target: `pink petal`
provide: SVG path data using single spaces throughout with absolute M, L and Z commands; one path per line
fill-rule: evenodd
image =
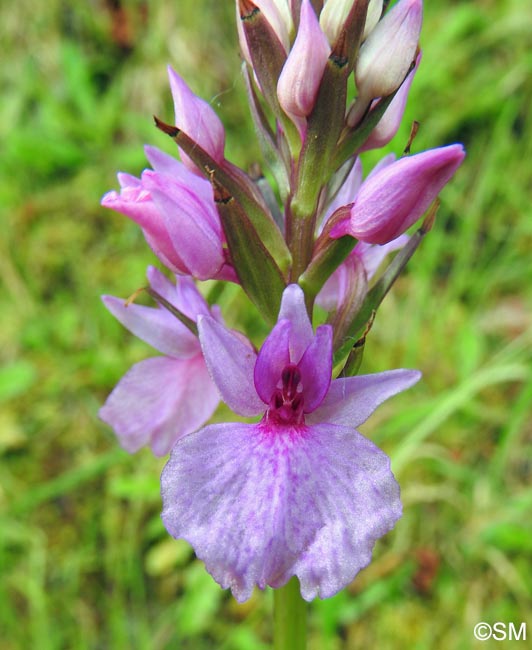
M 141 183 L 140 179 L 130 174 L 122 172 L 117 172 L 117 178 L 119 182 L 121 189 L 136 188 L 141 189 Z
M 213 201 L 213 194 L 211 184 L 205 179 L 192 172 L 182 163 L 170 155 L 153 146 L 144 146 L 145 153 L 148 160 L 156 172 L 162 174 L 172 177 L 173 180 L 188 187 L 192 192 L 205 201 Z
M 293 363 L 298 363 L 306 349 L 313 340 L 313 330 L 305 305 L 305 300 L 303 290 L 296 284 L 291 284 L 286 287 L 283 293 L 278 320 L 285 319 L 291 321 L 290 347 L 290 358 Z
M 386 244 L 382 245 L 373 245 L 363 242 L 359 242 L 355 247 L 354 252 L 362 261 L 368 280 L 371 279 L 385 258 L 392 252 L 403 248 L 409 240 L 408 235 L 402 235 Z
M 317 328 L 316 335 L 311 343 L 303 355 L 298 365 L 301 375 L 301 381 L 303 389 L 304 401 L 304 412 L 309 413 L 315 410 L 323 400 L 329 388 L 331 382 L 332 362 L 332 327 L 328 325 L 324 325 Z
M 122 186 L 120 194 L 114 191 L 110 191 L 103 196 L 101 202 L 102 206 L 120 212 L 138 224 L 142 229 L 147 242 L 160 260 L 171 270 L 184 272 L 184 264 L 177 253 L 169 236 L 162 216 L 148 191 L 142 185 L 140 180 L 125 174 L 119 174 L 119 179 Z
M 170 85 L 174 103 L 176 126 L 181 129 L 193 140 L 197 143 L 218 163 L 222 163 L 224 159 L 225 133 L 222 123 L 210 105 L 205 101 L 194 94 L 182 78 L 169 66 L 168 70 Z M 182 152 L 181 156 L 185 165 L 194 171 L 196 166 Z
M 339 208 L 353 202 L 362 183 L 362 165 L 359 157 L 357 157 L 351 170 L 344 181 L 335 197 L 332 200 L 327 208 L 322 225 L 324 225 L 331 215 Z
M 151 288 L 179 309 L 183 309 L 176 303 L 176 285 L 172 282 L 157 268 L 150 265 L 147 269 L 147 278 Z M 179 282 L 183 276 L 177 276 L 176 281 Z
M 200 348 L 198 341 L 189 329 L 167 310 L 160 307 L 150 307 L 133 304 L 126 305 L 124 300 L 116 297 L 106 295 L 101 297 L 107 309 L 130 331 L 138 337 L 164 354 L 176 358 L 187 358 L 198 355 Z
M 335 424 L 356 427 L 366 421 L 379 405 L 390 397 L 409 388 L 421 378 L 421 372 L 414 370 L 397 369 L 380 373 L 337 379 L 332 381 L 329 391 L 319 408 L 307 417 L 307 423 L 329 422 Z
M 154 172 L 144 172 L 142 177 L 143 183 L 150 192 L 155 203 L 162 214 L 166 228 L 174 247 L 178 250 L 183 261 L 190 275 L 203 280 L 214 278 L 224 263 L 221 235 L 221 230 L 216 222 L 217 216 L 214 212 L 214 205 L 208 206 L 183 187 Z
M 269 404 L 271 398 L 280 380 L 283 369 L 290 363 L 289 344 L 289 340 L 291 329 L 291 323 L 287 320 L 279 320 L 265 341 L 258 355 L 254 370 L 254 382 L 257 393 L 265 404 Z
M 218 394 L 209 376 L 204 361 L 200 355 L 190 359 L 182 360 L 160 357 L 147 359 L 133 366 L 117 385 L 99 412 L 100 418 L 114 429 L 124 449 L 132 453 L 149 443 L 155 455 L 162 456 L 169 452 L 179 438 L 195 430 L 206 422 L 215 410 L 219 400 Z
M 241 415 L 248 416 L 256 416 L 264 411 L 264 404 L 260 399 L 256 392 L 253 379 L 255 362 L 257 357 L 249 342 L 245 342 L 235 334 L 213 319 L 207 316 L 201 316 L 198 320 L 199 337 L 204 356 L 209 372 L 219 391 L 223 400 L 232 410 Z
M 455 144 L 404 157 L 370 175 L 362 185 L 351 208 L 351 217 L 332 229 L 331 234 L 333 239 L 345 233 L 371 244 L 385 244 L 396 238 L 420 218 L 454 174 L 466 156 L 462 145 Z
M 381 158 L 377 163 L 371 170 L 365 179 L 366 181 L 371 178 L 379 172 L 389 166 L 397 160 L 397 157 L 395 153 L 389 153 Z
M 361 258 L 356 252 L 356 248 L 348 257 L 328 279 L 320 291 L 316 299 L 317 304 L 329 311 L 338 310 L 348 298 L 352 305 L 361 303 L 367 292 L 368 282 L 367 272 Z

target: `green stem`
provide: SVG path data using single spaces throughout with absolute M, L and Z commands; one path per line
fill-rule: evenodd
M 299 580 L 294 576 L 284 587 L 274 590 L 274 650 L 305 650 L 306 646 L 307 626 L 307 603 L 301 598 Z
M 311 215 L 306 218 L 302 218 L 292 215 L 289 226 L 290 250 L 292 257 L 292 264 L 290 278 L 291 282 L 297 282 L 298 278 L 306 269 L 311 259 L 314 243 L 315 216 Z

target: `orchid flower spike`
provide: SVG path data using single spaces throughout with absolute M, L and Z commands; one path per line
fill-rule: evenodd
M 231 589 L 238 602 L 249 598 L 254 587 L 282 587 L 294 574 L 299 578 L 303 599 L 330 597 L 344 587 L 370 562 L 375 541 L 391 529 L 402 514 L 398 485 L 391 471 L 389 457 L 355 429 L 385 400 L 415 384 L 421 374 L 414 370 L 398 370 L 331 381 L 332 351 L 332 328 L 328 325 L 319 326 L 314 334 L 306 311 L 303 292 L 298 285 L 289 285 L 284 291 L 278 321 L 257 355 L 248 343 L 206 314 L 198 320 L 200 339 L 208 369 L 224 401 L 240 416 L 262 416 L 256 423 L 231 422 L 211 425 L 178 440 L 162 473 L 163 522 L 172 536 L 188 540 L 220 586 Z

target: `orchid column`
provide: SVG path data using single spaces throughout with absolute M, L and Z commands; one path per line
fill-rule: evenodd
M 360 153 L 386 145 L 397 131 L 420 59 L 421 0 L 399 0 L 383 14 L 383 0 L 236 0 L 237 20 L 248 100 L 265 161 L 275 180 L 275 187 L 253 179 L 225 158 L 225 133 L 218 116 L 170 67 L 169 76 L 175 107 L 175 125 L 156 118 L 156 126 L 176 141 L 181 162 L 149 146 L 145 150 L 153 169 L 144 171 L 140 179 L 120 173 L 121 192 L 108 192 L 102 202 L 138 223 L 155 255 L 176 277 L 173 282 L 152 268 L 146 290 L 158 305 L 153 309 L 106 297 L 105 304 L 124 325 L 166 355 L 139 363 L 120 382 L 101 411 L 101 417 L 114 428 L 122 445 L 131 452 L 148 443 L 156 454 L 172 453 L 162 475 L 163 521 L 171 536 L 188 540 L 215 580 L 241 601 L 249 598 L 255 586 L 276 588 L 276 648 L 304 648 L 303 601 L 332 596 L 349 583 L 370 560 L 375 541 L 393 527 L 402 514 L 399 490 L 386 455 L 355 430 L 383 401 L 414 384 L 421 375 L 415 370 L 391 370 L 371 375 L 357 375 L 366 338 L 379 305 L 433 223 L 438 195 L 464 159 L 463 147 L 456 144 L 398 158 L 388 154 L 364 179 Z M 194 282 L 210 279 L 239 284 L 272 329 L 262 344 L 226 328 L 218 307 L 206 304 Z M 230 422 L 206 425 L 221 398 L 241 419 Z M 426 214 L 421 226 L 410 236 L 405 232 Z M 382 273 L 378 270 L 391 252 L 396 256 Z M 328 313 L 319 325 L 315 304 Z

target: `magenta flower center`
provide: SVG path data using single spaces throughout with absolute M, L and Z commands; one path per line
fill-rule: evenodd
M 303 411 L 304 401 L 301 384 L 301 374 L 299 368 L 294 364 L 289 364 L 283 368 L 281 375 L 281 387 L 277 387 L 274 391 L 271 397 L 268 409 L 265 414 L 264 421 L 269 423 L 287 425 L 299 425 L 304 423 L 304 418 Z

